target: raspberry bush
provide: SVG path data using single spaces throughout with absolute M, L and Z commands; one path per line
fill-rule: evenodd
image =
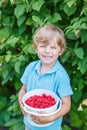
M 4 125 L 10 128 L 8 129 L 11 130 L 15 130 L 19 129 L 21 130 L 23 129 L 22 122 L 22 117 L 19 106 L 18 107 L 17 96 L 18 90 L 20 89 L 21 85 L 20 80 L 19 80 L 23 72 L 26 65 L 30 62 L 37 59 L 36 53 L 34 51 L 32 47 L 32 36 L 35 30 L 40 26 L 51 23 L 57 26 L 58 26 L 64 31 L 67 45 L 67 51 L 60 58 L 61 63 L 64 65 L 68 72 L 71 79 L 71 83 L 74 93 L 72 97 L 72 105 L 70 113 L 66 116 L 64 118 L 64 122 L 68 120 L 69 124 L 70 125 L 63 125 L 63 130 L 69 130 L 72 128 L 70 127 L 75 127 L 79 129 L 80 130 L 86 130 L 87 128 L 87 104 L 83 104 L 83 100 L 87 99 L 87 0 L 31 0 L 1 0 L 0 3 L 0 114 L 0 126 Z M 78 110 L 79 106 L 81 106 L 81 110 Z

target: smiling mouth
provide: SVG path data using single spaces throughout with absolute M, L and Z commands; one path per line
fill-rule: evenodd
M 52 56 L 45 56 L 43 55 L 44 58 L 52 58 Z

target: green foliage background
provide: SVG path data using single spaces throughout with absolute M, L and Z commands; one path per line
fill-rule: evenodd
M 9 130 L 24 130 L 24 128 L 22 120 L 22 114 L 21 114 L 17 99 L 17 94 L 21 86 L 20 79 L 26 65 L 30 62 L 37 59 L 37 57 L 32 47 L 32 36 L 34 32 L 37 28 L 46 24 L 53 24 L 59 27 L 64 31 L 67 45 L 67 50 L 60 58 L 61 63 L 63 64 L 68 72 L 71 79 L 71 83 L 72 87 L 74 93 L 72 97 L 72 105 L 70 113 L 64 117 L 64 121 L 68 120 L 69 124 L 70 125 L 64 124 L 63 126 L 63 130 L 71 130 L 71 127 L 75 127 L 79 129 L 80 130 L 87 130 L 87 106 L 84 106 L 81 104 L 83 100 L 87 98 L 87 0 L 0 0 L 0 126 L 5 126 L 9 127 Z M 80 104 L 82 106 L 82 110 L 80 111 L 79 112 L 78 108 Z

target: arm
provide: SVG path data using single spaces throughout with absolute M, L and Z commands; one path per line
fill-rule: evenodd
M 67 97 L 64 97 L 60 100 L 62 100 L 62 106 L 60 110 L 61 111 L 59 111 L 55 114 L 51 116 L 46 117 L 44 116 L 39 116 L 31 115 L 33 121 L 39 124 L 44 124 L 54 121 L 62 116 L 63 116 L 67 113 L 69 112 L 71 105 L 71 101 L 70 96 L 65 96 Z
M 70 96 L 65 96 L 67 97 L 64 97 L 60 100 L 62 100 L 62 106 L 59 112 L 54 115 L 53 114 L 53 118 L 54 120 L 60 118 L 62 116 L 63 116 L 69 112 L 71 105 L 71 100 Z
M 28 114 L 24 111 L 23 107 L 22 98 L 23 96 L 26 92 L 26 86 L 23 85 L 18 94 L 18 99 L 21 110 L 24 116 L 25 115 Z

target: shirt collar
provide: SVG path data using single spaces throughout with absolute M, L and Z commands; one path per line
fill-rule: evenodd
M 58 69 L 60 65 L 59 61 L 57 60 L 55 64 L 51 69 L 51 70 L 46 73 L 47 74 L 52 73 L 58 70 Z M 35 68 L 35 69 L 39 75 L 40 65 L 41 67 L 41 62 L 40 59 Z

